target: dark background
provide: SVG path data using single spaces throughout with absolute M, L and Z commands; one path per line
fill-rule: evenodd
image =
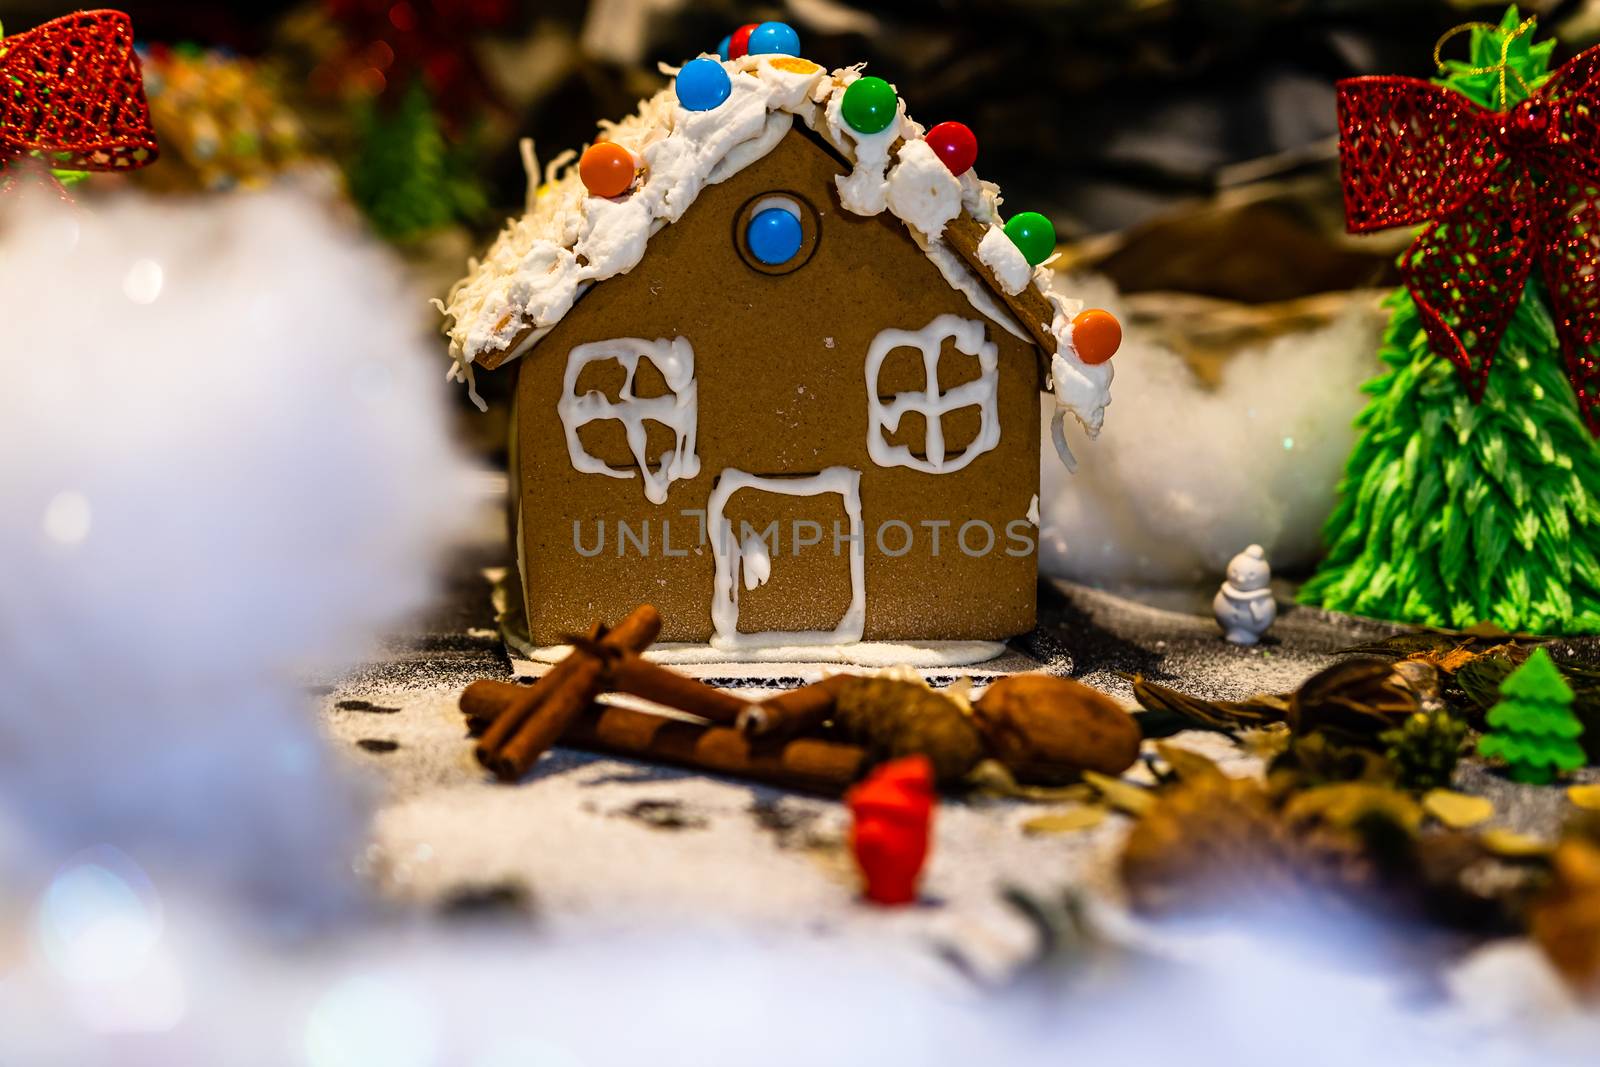
M 1340 77 L 1372 71 L 1429 75 L 1432 44 L 1442 31 L 1468 19 L 1497 19 L 1503 6 L 1418 0 L 912 0 L 867 5 L 843 0 L 797 0 L 788 4 L 683 3 L 669 0 L 455 2 L 421 6 L 460 30 L 460 48 L 486 56 L 505 124 L 484 165 L 492 204 L 484 233 L 522 198 L 523 181 L 515 147 L 517 136 L 534 136 L 543 158 L 589 140 L 597 118 L 621 116 L 657 84 L 656 61 L 680 62 L 744 21 L 781 17 L 799 29 L 807 57 L 834 67 L 860 61 L 896 84 L 919 122 L 961 119 L 980 137 L 980 173 L 1003 186 L 1010 209 L 1049 213 L 1066 241 L 1126 232 L 1132 227 L 1189 218 L 1191 231 L 1142 250 L 1119 242 L 1086 245 L 1086 255 L 1128 290 L 1178 288 L 1241 300 L 1277 299 L 1368 282 L 1383 258 L 1294 243 L 1327 227 L 1334 132 L 1333 83 Z M 153 2 L 125 3 L 142 42 L 194 41 L 259 56 L 283 48 L 286 21 L 339 4 Z M 1193 248 L 1282 240 L 1297 269 L 1234 277 Z M 1524 6 L 1572 47 L 1588 44 L 1600 25 L 1600 4 L 1572 1 Z M 1195 208 L 1245 187 L 1261 189 L 1279 208 L 1196 225 Z M 23 0 L 4 9 L 10 33 L 73 8 L 72 4 Z M 1324 178 L 1296 191 L 1293 184 L 1308 173 Z

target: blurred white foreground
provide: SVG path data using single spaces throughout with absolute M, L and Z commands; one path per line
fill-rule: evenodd
M 12 869 L 50 868 L 80 849 L 109 843 L 136 851 L 146 865 L 222 882 L 262 900 L 334 903 L 346 890 L 349 854 L 362 831 L 366 805 L 347 772 L 331 764 L 292 672 L 348 662 L 429 592 L 434 557 L 462 510 L 463 467 L 447 437 L 445 391 L 423 307 L 404 288 L 391 256 L 330 211 L 326 196 L 290 188 L 262 194 L 154 201 L 132 193 L 68 207 L 43 190 L 0 202 L 0 455 L 0 561 L 0 813 L 13 828 Z

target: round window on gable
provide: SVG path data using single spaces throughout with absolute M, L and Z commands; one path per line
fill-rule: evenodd
M 816 211 L 800 196 L 786 192 L 773 192 L 754 197 L 747 201 L 735 218 L 733 238 L 740 255 L 749 266 L 760 273 L 778 275 L 790 273 L 805 265 L 815 251 L 819 235 L 819 220 Z

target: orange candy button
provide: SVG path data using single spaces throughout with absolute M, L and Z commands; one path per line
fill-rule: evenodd
M 1119 349 L 1122 338 L 1122 327 L 1114 315 L 1102 309 L 1086 309 L 1073 318 L 1072 342 L 1082 363 L 1096 365 L 1108 361 Z
M 782 71 L 800 74 L 809 74 L 821 69 L 816 63 L 801 58 L 786 56 L 776 56 L 768 60 L 771 67 Z
M 580 179 L 592 195 L 603 197 L 619 196 L 627 191 L 633 183 L 635 175 L 634 159 L 628 151 L 615 143 L 607 142 L 597 142 L 586 149 L 579 162 Z

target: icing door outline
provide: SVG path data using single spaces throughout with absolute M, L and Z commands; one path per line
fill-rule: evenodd
M 756 475 L 728 467 L 721 473 L 707 503 L 707 530 L 711 539 L 715 569 L 711 614 L 714 632 L 712 647 L 727 650 L 755 649 L 791 645 L 848 644 L 860 641 L 864 632 L 865 612 L 864 547 L 859 470 L 839 466 L 827 468 L 815 475 L 796 477 L 775 477 Z M 738 631 L 739 583 L 750 589 L 766 581 L 772 563 L 762 542 L 759 549 L 741 544 L 724 514 L 729 499 L 743 488 L 793 496 L 810 496 L 837 493 L 841 498 L 849 521 L 849 555 L 851 602 L 839 624 L 831 631 L 769 631 L 745 633 Z M 751 558 L 746 559 L 746 548 L 751 548 Z

